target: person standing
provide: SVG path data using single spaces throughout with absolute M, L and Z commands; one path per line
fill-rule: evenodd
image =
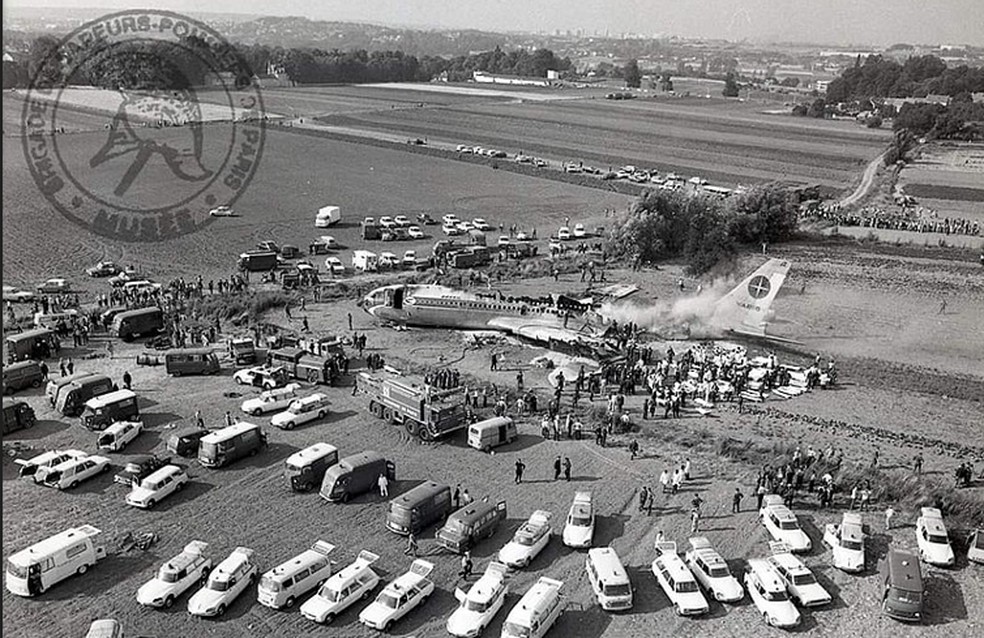
M 49 369 L 47 365 L 44 361 L 41 361 L 39 366 L 43 381 L 48 380 L 49 373 Z
M 732 513 L 740 513 L 741 509 L 741 501 L 744 496 L 740 489 L 741 488 L 736 487 L 733 497 Z
M 683 469 L 684 478 L 689 481 L 691 477 L 691 462 L 688 457 L 688 459 L 686 459 L 682 469 Z
M 649 491 L 647 487 L 643 486 L 640 492 L 639 499 L 639 512 L 643 511 L 647 504 L 649 496 Z
M 350 332 L 353 331 L 353 317 L 350 311 L 347 315 L 348 324 L 348 328 Z
M 570 460 L 568 457 L 564 457 L 563 465 L 564 475 L 567 482 L 571 482 L 571 477 L 572 465 Z
M 417 541 L 412 531 L 408 536 L 406 548 L 404 554 L 417 558 L 418 545 Z
M 516 376 L 517 390 L 522 392 L 524 388 L 524 379 L 523 370 L 518 370 Z
M 669 490 L 669 477 L 668 470 L 664 469 L 660 477 L 660 483 L 662 487 L 662 491 L 665 495 Z
M 692 508 L 690 515 L 691 521 L 691 533 L 694 534 L 699 531 L 699 526 L 700 514 L 699 509 L 695 507 L 696 508 Z
M 388 497 L 388 485 L 389 481 L 384 472 L 378 476 L 377 483 L 381 497 L 386 498 Z
M 473 565 L 471 557 L 470 551 L 466 551 L 462 557 L 461 562 L 461 570 L 459 573 L 459 577 L 466 579 L 470 577 L 472 572 Z
M 497 371 L 498 359 L 498 354 L 494 352 L 490 356 L 490 371 Z
M 462 505 L 465 507 L 473 502 L 473 499 L 466 488 L 462 494 Z
M 454 491 L 453 495 L 454 505 L 455 509 L 459 509 L 461 506 L 461 485 L 457 484 Z
M 124 371 L 122 378 L 123 384 L 125 389 L 130 390 L 132 382 L 132 378 L 129 371 Z
M 70 375 L 74 374 L 74 364 L 71 358 L 69 358 L 66 365 L 69 376 Z
M 756 493 L 757 501 L 757 510 L 761 510 L 764 498 L 767 492 L 767 489 L 764 483 L 758 486 Z
M 915 456 L 914 461 L 914 469 L 916 474 L 921 476 L 924 461 L 921 453 Z
M 891 529 L 892 519 L 895 513 L 894 509 L 890 505 L 885 511 L 885 530 L 887 531 Z
M 521 459 L 518 459 L 515 464 L 515 483 L 519 485 L 522 481 L 523 474 L 526 466 Z
M 225 414 L 225 425 L 228 427 L 233 425 L 233 421 L 232 416 L 230 411 L 226 411 Z
M 554 471 L 554 481 L 559 480 L 560 475 L 562 470 L 562 463 L 561 456 L 558 455 L 555 460 L 553 465 Z

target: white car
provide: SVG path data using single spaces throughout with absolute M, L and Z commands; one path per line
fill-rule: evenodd
M 402 260 L 402 266 L 405 268 L 412 268 L 416 266 L 417 260 L 416 252 L 413 250 L 408 250 L 404 252 Z
M 562 539 L 564 545 L 575 548 L 586 548 L 591 547 L 595 524 L 595 516 L 593 508 L 591 492 L 576 492 L 563 530 Z
M 576 238 L 583 238 L 587 237 L 587 232 L 583 224 L 579 223 L 574 225 L 573 232 L 573 236 Z
M 466 234 L 470 232 L 475 229 L 474 225 L 470 222 L 466 221 L 460 221 L 457 225 L 460 231 Z
M 78 450 L 69 449 L 71 450 L 58 450 L 48 451 L 29 459 L 15 459 L 14 463 L 20 466 L 19 475 L 21 477 L 31 476 L 35 482 L 39 482 L 44 473 L 38 474 L 42 469 L 47 470 L 67 461 L 73 459 L 86 457 L 88 453 Z
M 328 624 L 356 601 L 366 599 L 379 584 L 380 578 L 371 567 L 380 557 L 363 549 L 354 562 L 331 576 L 322 586 L 317 593 L 301 606 L 300 611 L 303 616 L 317 623 Z
M 447 214 L 442 217 L 442 224 L 446 226 L 450 225 L 452 226 L 457 225 L 460 221 L 458 217 L 454 214 Z
M 449 634 L 461 638 L 475 638 L 481 634 L 502 607 L 509 590 L 506 580 L 507 566 L 492 560 L 487 567 L 485 572 L 472 586 L 467 593 L 457 587 L 454 594 L 460 605 L 447 619 L 446 629 Z
M 95 455 L 72 458 L 50 468 L 39 468 L 35 475 L 35 480 L 43 485 L 56 488 L 61 490 L 70 489 L 82 482 L 110 470 L 110 460 L 106 457 Z
M 117 421 L 108 426 L 105 430 L 100 433 L 97 439 L 97 448 L 112 452 L 120 452 L 129 443 L 136 439 L 143 430 L 143 424 L 138 421 Z
M 980 529 L 976 529 L 968 536 L 968 560 L 980 564 L 984 564 L 984 530 Z
M 138 280 L 132 280 L 123 284 L 123 288 L 124 292 L 141 293 L 145 292 L 152 293 L 160 291 L 162 288 L 162 284 L 143 279 Z
M 767 559 L 778 573 L 793 601 L 801 606 L 808 607 L 822 606 L 830 604 L 832 599 L 828 592 L 818 583 L 814 574 L 795 556 L 791 553 L 789 547 L 783 542 L 771 542 L 770 547 L 773 554 Z
M 213 561 L 205 555 L 209 544 L 196 540 L 187 544 L 183 551 L 163 564 L 156 575 L 138 589 L 136 596 L 137 602 L 144 606 L 171 608 L 176 599 L 197 583 L 203 583 L 207 577 Z
M 519 231 L 516 235 L 516 240 L 521 242 L 526 241 L 532 241 L 532 236 L 524 231 Z
M 942 514 L 938 508 L 923 507 L 916 523 L 916 538 L 921 560 L 929 564 L 940 566 L 952 566 L 956 559 L 948 538 L 948 534 L 943 522 Z
M 457 145 L 456 150 L 459 153 L 471 153 L 473 152 L 473 148 L 469 146 L 461 144 Z
M 323 235 L 319 237 L 319 242 L 325 246 L 330 249 L 339 249 L 340 245 L 334 237 L 329 235 Z
M 37 286 L 38 293 L 45 294 L 59 293 L 68 292 L 70 288 L 69 282 L 63 278 L 51 278 Z
M 709 611 L 708 603 L 701 592 L 696 579 L 676 552 L 676 543 L 672 541 L 656 542 L 657 558 L 653 561 L 651 569 L 658 582 L 673 605 L 678 615 L 701 615 Z
M 524 522 L 516 532 L 514 536 L 498 553 L 498 560 L 511 567 L 521 568 L 527 566 L 549 542 L 552 533 L 551 524 L 552 513 L 544 510 L 537 510 L 530 517 L 528 521 Z
M 134 486 L 126 497 L 126 503 L 132 506 L 144 509 L 150 509 L 166 497 L 183 489 L 189 478 L 183 468 L 175 465 L 166 465 L 148 476 Z
M 569 227 L 564 226 L 559 229 L 557 235 L 557 239 L 564 241 L 570 240 L 573 236 Z
M 409 570 L 387 585 L 372 603 L 362 610 L 359 616 L 359 621 L 368 627 L 387 632 L 392 625 L 427 599 L 435 589 L 434 583 L 428 577 L 435 566 L 431 563 L 418 558 L 411 565 Z
M 425 238 L 425 234 L 420 227 L 416 225 L 411 225 L 408 229 L 407 233 L 409 238 L 414 239 L 421 239 Z
M 409 227 L 411 224 L 409 219 L 404 215 L 395 216 L 394 221 L 395 226 L 403 228 Z
M 693 537 L 688 540 L 692 548 L 685 554 L 685 562 L 698 581 L 717 601 L 731 603 L 739 601 L 744 597 L 744 591 L 738 580 L 731 572 L 726 562 L 712 546 L 706 537 Z
M 274 373 L 281 368 L 271 368 L 267 366 L 255 366 L 237 371 L 233 374 L 233 379 L 237 384 L 244 385 L 258 385 L 267 390 L 276 388 L 279 384 L 277 380 L 278 374 Z
M 834 567 L 847 572 L 859 573 L 865 569 L 865 553 L 863 524 L 861 515 L 854 512 L 844 512 L 841 525 L 827 524 L 824 529 L 823 542 L 832 548 L 832 558 Z
M 773 539 L 787 544 L 793 552 L 802 552 L 809 551 L 812 547 L 812 542 L 807 534 L 800 527 L 795 515 L 783 502 L 782 496 L 771 494 L 765 496 L 760 514 L 761 521 Z
M 254 416 L 258 416 L 264 413 L 287 408 L 293 400 L 297 398 L 297 394 L 301 387 L 298 383 L 291 383 L 284 387 L 265 391 L 261 393 L 258 397 L 248 399 L 241 404 L 241 410 L 246 413 Z
M 462 235 L 463 232 L 460 227 L 456 224 L 451 224 L 445 223 L 442 227 L 442 231 L 445 235 L 449 236 L 453 236 Z
M 500 236 L 497 241 L 498 247 L 505 247 L 510 245 L 512 240 L 507 236 Z
M 401 263 L 396 254 L 386 251 L 388 252 L 381 252 L 379 256 L 378 264 L 380 268 L 395 268 Z
M 241 593 L 258 579 L 259 568 L 255 561 L 253 549 L 238 547 L 210 573 L 205 585 L 188 600 L 188 612 L 193 615 L 208 617 L 221 616 Z
M 326 394 L 316 393 L 293 401 L 286 410 L 274 415 L 271 419 L 271 425 L 289 430 L 301 424 L 318 419 L 323 419 L 329 412 L 328 407 L 330 402 Z
M 472 222 L 473 227 L 478 230 L 483 231 L 487 231 L 491 229 L 491 225 L 483 218 L 475 218 Z
M 325 259 L 325 266 L 331 274 L 345 274 L 345 267 L 342 261 L 338 257 L 330 256 Z
M 764 559 L 750 559 L 744 579 L 745 587 L 753 603 L 761 614 L 767 625 L 782 628 L 796 627 L 801 621 L 801 615 L 789 598 L 786 587 L 781 578 L 771 563 Z
M 4 285 L 2 288 L 2 300 L 5 302 L 9 301 L 13 303 L 25 303 L 33 301 L 36 297 L 35 293 L 26 290 L 20 289 L 10 286 Z
M 381 216 L 379 220 L 379 226 L 382 228 L 391 228 L 395 227 L 395 223 L 392 217 L 388 216 Z
M 226 205 L 221 205 L 210 210 L 209 215 L 213 217 L 233 217 L 237 215 L 232 208 Z

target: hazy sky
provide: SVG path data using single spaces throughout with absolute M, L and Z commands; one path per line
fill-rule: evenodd
M 119 0 L 97 0 L 75 3 L 64 0 L 5 0 L 3 6 L 96 6 L 111 9 L 151 6 L 186 12 L 212 12 L 275 15 L 300 15 L 318 19 L 373 22 L 382 24 L 515 31 L 584 30 L 585 34 L 626 32 L 734 39 L 757 39 L 886 45 L 898 42 L 925 43 L 984 44 L 984 0 L 305 0 L 157 0 L 150 2 Z

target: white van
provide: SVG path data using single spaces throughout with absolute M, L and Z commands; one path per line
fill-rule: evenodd
M 602 609 L 609 611 L 631 609 L 633 602 L 633 594 L 630 580 L 615 550 L 609 547 L 589 549 L 586 561 L 586 571 L 597 600 Z
M 106 556 L 105 547 L 98 542 L 101 530 L 89 525 L 83 525 L 62 532 L 12 555 L 7 562 L 5 583 L 8 591 L 18 596 L 35 596 L 41 594 L 55 584 L 75 574 L 83 574 L 99 560 Z
M 276 609 L 293 606 L 297 598 L 313 589 L 321 586 L 332 574 L 332 564 L 327 556 L 336 548 L 332 544 L 319 540 L 311 548 L 262 575 L 258 588 L 258 603 Z
M 378 257 L 376 254 L 370 251 L 362 250 L 355 250 L 353 256 L 352 264 L 354 269 L 366 272 L 373 272 L 377 271 L 379 266 Z
M 700 615 L 709 612 L 708 603 L 701 592 L 696 579 L 683 560 L 677 553 L 676 543 L 671 541 L 656 542 L 656 550 L 659 556 L 652 562 L 652 571 L 655 577 L 679 615 Z
M 330 577 L 316 594 L 303 604 L 300 610 L 303 616 L 317 623 L 328 624 L 341 613 L 356 601 L 363 599 L 379 584 L 380 578 L 372 568 L 372 564 L 379 560 L 379 555 L 362 549 L 355 561 Z
M 542 576 L 523 596 L 517 604 L 510 611 L 502 627 L 501 638 L 541 638 L 548 632 L 563 610 L 563 603 L 560 592 L 564 582 Z
M 517 428 L 513 420 L 508 417 L 493 417 L 470 425 L 468 429 L 467 443 L 470 447 L 488 452 L 494 447 L 510 443 L 518 437 Z
M 328 227 L 340 221 L 341 219 L 340 208 L 337 206 L 324 206 L 317 212 L 315 220 L 315 227 L 320 228 Z
M 142 432 L 143 424 L 138 421 L 117 421 L 108 427 L 97 437 L 97 445 L 99 449 L 103 449 L 114 452 L 119 452 L 129 443 L 135 439 Z
M 58 312 L 48 312 L 50 313 L 38 312 L 33 315 L 33 323 L 35 327 L 42 328 L 48 328 L 53 329 L 60 322 L 70 326 L 74 324 L 78 317 L 78 311 L 73 309 L 69 309 Z

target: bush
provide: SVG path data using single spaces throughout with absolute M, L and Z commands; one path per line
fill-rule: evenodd
M 866 122 L 867 128 L 876 129 L 882 127 L 883 121 L 881 117 L 877 115 L 875 115 L 868 118 Z

